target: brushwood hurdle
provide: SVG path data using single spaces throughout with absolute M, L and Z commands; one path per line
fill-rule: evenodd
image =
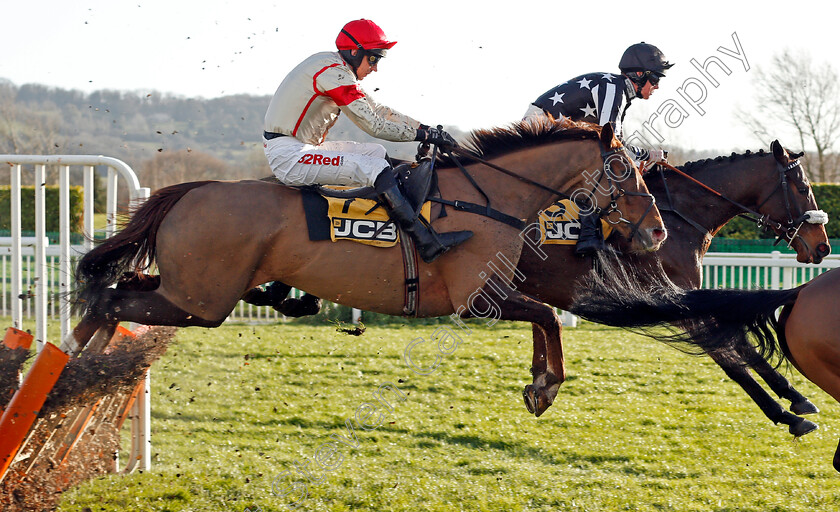
M 117 231 L 118 191 L 124 186 L 132 203 L 142 202 L 149 197 L 149 189 L 140 186 L 137 176 L 127 164 L 115 158 L 92 155 L 0 155 L 0 161 L 9 166 L 10 204 L 10 236 L 0 238 L 0 284 L 2 315 L 11 317 L 11 331 L 23 329 L 24 318 L 34 321 L 34 339 L 38 356 L 0 419 L 0 435 L 3 439 L 0 457 L 0 480 L 25 443 L 24 437 L 31 425 L 11 417 L 13 408 L 18 402 L 26 410 L 39 408 L 67 361 L 67 357 L 48 340 L 48 322 L 59 321 L 62 341 L 71 331 L 71 314 L 68 299 L 75 261 L 93 246 L 95 188 L 97 167 L 106 169 L 105 183 L 106 197 L 106 237 Z M 148 372 L 135 390 L 122 404 L 111 404 L 120 414 L 120 421 L 132 417 L 132 446 L 126 470 L 150 469 L 150 376 Z M 71 245 L 70 185 L 72 174 L 80 172 L 84 192 L 82 230 L 89 235 L 80 245 Z M 46 202 L 45 186 L 50 180 L 57 181 L 59 196 L 58 246 L 50 245 L 47 235 Z M 34 236 L 23 236 L 21 198 L 24 173 L 31 173 L 34 190 Z M 91 420 L 101 401 L 89 408 L 86 414 L 78 414 L 78 432 L 74 432 L 65 450 L 71 450 L 82 430 Z M 118 405 L 129 406 L 131 410 L 121 411 Z M 35 422 L 37 414 L 33 414 L 30 420 Z

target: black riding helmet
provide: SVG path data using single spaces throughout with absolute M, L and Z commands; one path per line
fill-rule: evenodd
M 656 46 L 643 42 L 629 46 L 623 54 L 619 63 L 619 69 L 633 82 L 641 88 L 652 73 L 657 77 L 664 77 L 666 71 L 672 67 L 674 63 L 669 63 L 662 52 Z M 643 76 L 636 76 L 633 72 L 638 71 L 643 72 Z

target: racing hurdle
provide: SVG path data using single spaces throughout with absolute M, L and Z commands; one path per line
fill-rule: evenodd
M 150 189 L 141 187 L 134 171 L 122 161 L 104 156 L 64 155 L 0 155 L 0 160 L 10 165 L 11 203 L 11 237 L 6 251 L 11 255 L 11 310 L 12 324 L 3 341 L 7 348 L 29 347 L 33 337 L 22 331 L 24 298 L 35 302 L 35 341 L 38 354 L 22 383 L 0 415 L 0 483 L 34 431 L 39 411 L 71 357 L 47 341 L 48 299 L 52 295 L 58 303 L 61 340 L 70 333 L 70 309 L 67 301 L 74 259 L 92 247 L 92 239 L 87 239 L 82 246 L 70 246 L 70 171 L 81 170 L 84 183 L 83 228 L 86 233 L 93 235 L 95 167 L 107 166 L 107 236 L 116 232 L 117 206 L 117 193 L 119 182 L 125 183 L 130 201 L 141 201 L 148 198 Z M 150 447 L 150 429 L 149 372 L 128 397 L 111 397 L 73 411 L 68 433 L 58 444 L 53 460 L 60 463 L 64 461 L 83 433 L 105 408 L 121 425 L 128 417 L 132 417 L 132 450 L 126 470 L 147 469 L 151 466 Z M 30 268 L 32 288 L 24 295 L 22 284 L 24 247 L 21 226 L 21 175 L 23 166 L 34 168 L 33 183 L 44 185 L 47 181 L 47 169 L 56 167 L 59 187 L 59 255 L 57 293 L 52 290 L 48 279 L 45 192 L 44 187 L 35 187 L 35 238 L 26 242 L 34 246 L 34 271 Z M 28 455 L 28 468 L 32 467 L 45 443 Z

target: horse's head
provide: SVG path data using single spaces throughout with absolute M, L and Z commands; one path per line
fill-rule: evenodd
M 634 252 L 649 252 L 658 250 L 667 237 L 667 233 L 653 197 L 650 193 L 638 169 L 619 140 L 615 136 L 612 127 L 608 122 L 601 130 L 600 143 L 603 163 L 601 172 L 593 177 L 597 181 L 592 192 L 595 196 L 609 196 L 608 206 L 603 209 L 603 218 L 614 225 L 616 231 L 630 241 L 630 250 Z M 639 219 L 636 223 L 626 219 Z M 602 203 L 603 199 L 599 198 L 598 204 Z
M 831 251 L 824 225 L 828 220 L 827 214 L 818 208 L 813 192 L 800 160 L 802 153 L 794 154 L 787 151 L 776 139 L 771 145 L 775 168 L 774 177 L 775 185 L 770 187 L 763 197 L 758 198 L 759 204 L 758 211 L 764 216 L 762 220 L 764 224 L 773 230 L 780 239 L 785 240 L 797 253 L 797 261 L 804 263 L 820 263 Z

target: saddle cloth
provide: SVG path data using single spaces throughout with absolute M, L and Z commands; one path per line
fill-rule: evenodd
M 349 199 L 326 197 L 310 190 L 301 190 L 310 239 L 314 241 L 327 240 L 347 240 L 379 247 L 392 247 L 399 242 L 399 231 L 382 206 L 372 199 L 353 198 Z M 431 202 L 425 202 L 420 214 L 428 220 L 431 212 Z
M 580 227 L 578 206 L 570 200 L 566 199 L 557 202 L 539 214 L 540 234 L 540 244 L 575 245 L 579 237 Z M 610 235 L 613 229 L 612 224 L 601 218 L 601 226 L 605 240 Z

